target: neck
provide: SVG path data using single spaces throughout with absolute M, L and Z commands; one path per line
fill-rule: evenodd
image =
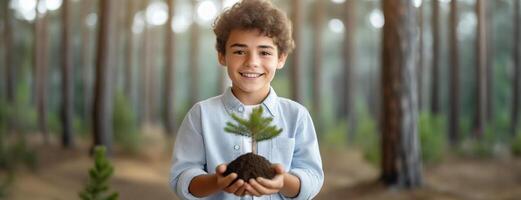
M 246 92 L 242 91 L 239 89 L 232 86 L 232 92 L 235 97 L 241 102 L 245 105 L 257 105 L 261 103 L 268 95 L 270 90 L 270 87 L 268 87 L 259 92 Z

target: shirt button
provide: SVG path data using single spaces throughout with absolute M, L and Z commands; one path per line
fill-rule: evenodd
M 241 149 L 240 148 L 240 146 L 238 145 L 234 145 L 234 149 L 237 150 Z
M 244 113 L 244 107 L 242 106 L 238 108 L 238 111 L 242 113 L 243 111 Z

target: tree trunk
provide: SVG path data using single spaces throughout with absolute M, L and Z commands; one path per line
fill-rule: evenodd
M 149 54 L 150 46 L 148 25 L 145 18 L 144 20 L 144 26 L 142 34 L 142 46 L 140 70 L 140 101 L 141 109 L 140 120 L 142 124 L 148 123 L 150 119 L 149 104 L 150 97 L 149 96 L 148 85 L 149 81 L 148 80 L 149 76 L 148 74 L 150 66 L 149 65 Z M 148 0 L 144 0 L 142 5 L 142 9 L 144 9 L 143 13 L 145 14 L 149 2 Z
M 164 91 L 164 118 L 164 124 L 166 131 L 167 135 L 172 136 L 174 135 L 176 130 L 175 111 L 174 103 L 175 85 L 175 78 L 174 74 L 176 68 L 174 64 L 175 47 L 174 45 L 175 37 L 174 33 L 171 28 L 172 20 L 174 14 L 174 10 L 175 0 L 167 0 L 168 8 L 168 18 L 165 30 L 166 39 L 165 52 L 165 58 Z
M 90 124 L 91 114 L 90 110 L 92 106 L 91 103 L 92 96 L 91 79 L 92 75 L 90 54 L 89 49 L 90 51 L 90 30 L 88 26 L 87 28 L 86 21 L 88 16 L 92 10 L 92 0 L 82 0 L 81 18 L 80 23 L 82 38 L 81 57 L 82 73 L 81 77 L 83 82 L 83 111 L 82 115 L 84 120 L 86 124 Z
M 354 97 L 356 96 L 354 75 L 355 73 L 354 67 L 355 61 L 355 53 L 354 55 L 355 47 L 355 40 L 356 18 L 356 0 L 347 0 L 344 4 L 344 19 L 343 19 L 346 29 L 345 27 L 343 46 L 343 59 L 344 69 L 342 77 L 343 77 L 343 92 L 341 112 L 345 113 L 343 117 L 347 117 L 348 131 L 348 141 L 353 141 L 355 133 L 356 128 L 356 124 L 355 120 L 356 110 L 354 104 Z
M 383 47 L 382 51 L 383 55 L 382 70 L 383 105 L 382 146 L 382 173 L 381 178 L 383 182 L 389 185 L 398 184 L 405 187 L 416 187 L 421 185 L 422 179 L 421 170 L 422 166 L 421 161 L 417 122 L 418 116 L 415 62 L 416 55 L 415 32 L 416 25 L 415 21 L 415 11 L 412 0 L 382 0 L 385 23 L 383 30 Z
M 485 17 L 485 9 L 484 0 L 477 0 L 476 3 L 477 25 L 476 50 L 476 81 L 477 85 L 476 90 L 476 109 L 474 125 L 474 136 L 479 139 L 483 134 L 485 126 L 486 118 L 486 62 L 486 55 L 487 57 L 486 48 L 486 28 L 484 23 Z
M 11 105 L 13 105 L 15 97 L 16 87 L 16 66 L 13 65 L 13 59 L 12 59 L 14 48 L 13 50 L 12 39 L 13 41 L 12 34 L 11 11 L 9 3 L 11 1 L 4 1 L 4 37 L 5 57 L 6 71 L 5 76 L 7 92 L 7 102 Z
M 424 104 L 423 91 L 423 80 L 424 60 L 424 8 L 425 2 L 423 1 L 420 6 L 418 10 L 419 10 L 418 16 L 419 24 L 419 46 L 418 53 L 419 51 L 417 67 L 418 71 L 417 70 L 418 84 L 418 106 L 420 113 L 423 109 Z
M 199 99 L 199 88 L 200 90 L 199 82 L 200 84 L 199 78 L 200 74 L 199 73 L 199 63 L 198 59 L 199 55 L 199 41 L 200 43 L 199 35 L 200 30 L 199 26 L 196 22 L 197 20 L 196 9 L 197 1 L 191 0 L 193 8 L 193 15 L 192 15 L 194 23 L 193 22 L 190 28 L 190 53 L 189 58 L 190 82 L 190 105 L 194 105 Z
M 459 49 L 457 33 L 458 21 L 458 17 L 457 0 L 452 0 L 450 4 L 451 8 L 450 15 L 450 60 L 451 64 L 450 83 L 450 89 L 449 87 L 450 95 L 450 113 L 448 121 L 449 125 L 449 143 L 454 147 L 459 141 L 459 112 L 460 108 L 459 103 L 460 96 L 459 95 Z
M 439 15 L 440 11 L 439 7 L 439 3 L 437 0 L 433 0 L 432 3 L 432 32 L 433 42 L 432 62 L 431 95 L 431 112 L 434 114 L 439 114 L 441 109 L 440 107 L 439 94 L 439 85 L 440 81 L 439 77 L 439 73 L 440 48 L 439 46 L 440 42 L 439 19 Z
M 62 115 L 62 143 L 63 147 L 68 148 L 74 145 L 73 138 L 73 121 L 74 117 L 73 106 L 73 76 L 72 55 L 70 45 L 71 40 L 70 39 L 71 34 L 69 29 L 70 25 L 69 20 L 70 20 L 69 13 L 69 6 L 70 0 L 63 0 L 62 11 L 62 48 L 61 46 L 62 54 L 62 103 L 61 113 Z
M 99 145 L 103 145 L 107 147 L 108 152 L 111 152 L 112 146 L 112 114 L 110 110 L 110 102 L 112 98 L 110 94 L 109 82 L 111 77 L 112 66 L 108 65 L 109 53 L 110 48 L 109 44 L 110 28 L 110 19 L 111 1 L 107 0 L 105 1 L 100 1 L 100 10 L 97 48 L 96 67 L 95 95 L 94 98 L 93 121 L 93 132 L 94 146 Z
M 487 101 L 486 108 L 486 119 L 487 123 L 491 125 L 494 130 L 494 126 L 495 127 L 493 119 L 494 119 L 494 96 L 495 98 L 494 91 L 494 58 L 495 46 L 493 36 L 494 29 L 493 26 L 493 7 L 495 1 L 484 1 L 486 4 L 486 8 L 484 12 L 485 17 L 484 21 L 485 25 L 487 42 L 486 73 L 486 98 L 487 96 L 486 103 Z
M 521 89 L 520 91 L 521 85 L 521 28 L 520 24 L 521 20 L 520 5 L 520 1 L 514 1 L 514 14 L 513 25 L 514 29 L 513 50 L 513 57 L 512 55 L 514 65 L 513 66 L 514 70 L 512 88 L 512 99 L 511 128 L 511 132 L 512 136 L 516 136 L 518 130 L 519 116 L 519 110 L 521 98 L 520 97 Z
M 132 31 L 132 23 L 133 25 L 135 11 L 134 10 L 134 1 L 129 1 L 125 4 L 127 4 L 126 28 L 126 45 L 125 52 L 126 56 L 124 62 L 124 67 L 125 73 L 124 71 L 125 76 L 124 81 L 124 92 L 127 99 L 132 99 L 133 95 L 132 79 L 133 75 L 133 58 L 132 54 L 134 47 L 133 43 L 134 41 L 134 35 Z
M 321 118 L 322 108 L 321 110 L 322 102 L 321 86 L 322 78 L 322 59 L 323 53 L 322 40 L 322 36 L 324 16 L 324 10 L 325 12 L 324 4 L 325 4 L 324 0 L 316 0 L 315 3 L 315 12 L 313 24 L 314 28 L 313 43 L 313 65 L 312 70 L 313 82 L 312 86 L 313 94 L 312 99 L 313 97 L 312 105 L 314 118 L 316 122 L 318 133 L 322 128 L 322 123 Z
M 293 9 L 291 15 L 291 20 L 293 25 L 292 32 L 294 41 L 297 46 L 290 57 L 291 61 L 290 72 L 290 82 L 291 98 L 299 103 L 303 103 L 303 96 L 301 92 L 301 69 L 302 65 L 301 60 L 301 51 L 298 46 L 301 42 L 301 28 L 303 23 L 302 14 L 302 0 L 291 0 L 291 8 Z
M 47 17 L 47 13 L 40 14 L 36 8 L 35 29 L 35 46 L 34 50 L 35 62 L 35 78 L 34 76 L 35 90 L 36 94 L 35 95 L 37 110 L 38 124 L 38 128 L 41 133 L 43 138 L 44 144 L 49 144 L 48 124 L 47 113 L 47 86 L 48 56 L 47 52 L 48 46 L 47 44 L 48 40 L 48 32 L 47 25 L 48 27 Z M 41 3 L 42 0 L 39 0 L 37 5 Z

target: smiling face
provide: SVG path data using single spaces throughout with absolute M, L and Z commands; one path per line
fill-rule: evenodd
M 237 98 L 245 104 L 259 104 L 268 95 L 270 88 L 270 82 L 273 80 L 276 70 L 283 67 L 287 57 L 285 54 L 280 54 L 272 38 L 263 35 L 257 30 L 240 30 L 236 29 L 231 31 L 225 47 L 225 53 L 219 53 L 219 60 L 220 64 L 227 67 L 227 71 L 232 83 L 232 91 Z

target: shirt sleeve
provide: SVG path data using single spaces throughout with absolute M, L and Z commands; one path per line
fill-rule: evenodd
M 322 163 L 317 138 L 311 117 L 305 108 L 304 108 L 299 117 L 297 128 L 296 127 L 295 148 L 294 155 L 289 173 L 297 176 L 300 180 L 300 190 L 298 195 L 294 199 L 305 200 L 314 198 L 319 192 L 323 184 L 324 178 L 324 173 L 322 167 Z
M 188 189 L 191 180 L 198 175 L 206 174 L 208 173 L 204 170 L 205 158 L 205 154 L 202 135 L 201 134 L 201 122 L 200 107 L 196 104 L 188 113 L 184 119 L 178 131 L 174 147 L 173 158 L 169 181 L 171 189 L 175 191 L 179 198 L 184 199 L 199 199 L 191 194 Z

